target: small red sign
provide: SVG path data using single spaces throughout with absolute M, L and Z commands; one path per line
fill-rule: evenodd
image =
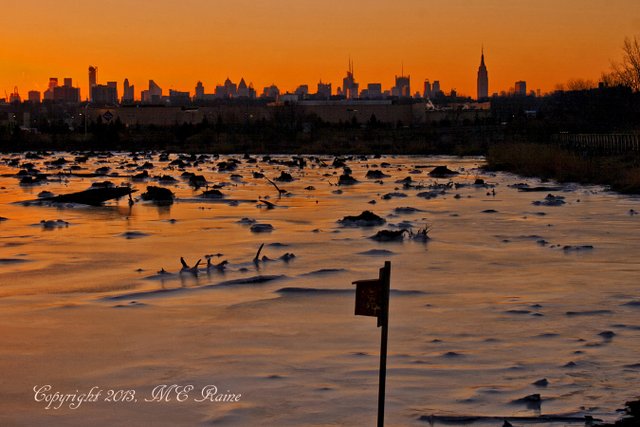
M 378 317 L 382 312 L 382 306 L 383 290 L 382 283 L 378 280 L 362 280 L 354 282 L 356 285 L 356 296 L 355 315 Z

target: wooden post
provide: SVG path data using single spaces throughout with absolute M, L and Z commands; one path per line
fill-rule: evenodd
M 388 323 L 389 305 L 390 283 L 390 261 L 386 261 L 384 267 L 380 269 L 380 277 L 382 285 L 383 301 L 382 313 L 378 320 L 378 324 L 382 327 L 381 332 L 381 342 L 380 359 L 379 380 L 378 413 L 378 427 L 384 427 L 384 421 L 385 398 L 386 376 L 387 347 L 388 335 Z
M 378 416 L 377 427 L 384 427 L 384 417 L 386 374 L 387 347 L 388 335 L 389 295 L 390 297 L 390 277 L 391 265 L 390 261 L 386 261 L 384 267 L 379 270 L 379 279 L 367 280 L 361 280 L 353 282 L 356 286 L 356 295 L 355 314 L 358 315 L 377 317 L 377 326 L 382 328 L 381 333 L 380 365 L 379 372 Z

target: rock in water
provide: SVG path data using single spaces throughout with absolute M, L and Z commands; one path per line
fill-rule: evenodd
M 365 177 L 369 179 L 380 179 L 389 177 L 391 175 L 388 175 L 379 170 L 370 170 L 366 173 Z
M 363 211 L 360 215 L 354 216 L 346 216 L 342 219 L 337 222 L 348 227 L 370 227 L 382 225 L 387 221 L 374 213 L 370 211 Z
M 445 178 L 450 177 L 456 175 L 458 175 L 458 172 L 451 170 L 446 166 L 436 166 L 430 173 L 429 171 L 429 175 L 436 178 Z
M 270 224 L 253 224 L 250 228 L 251 231 L 255 233 L 264 232 L 270 232 L 274 230 L 274 227 Z
M 275 178 L 276 181 L 283 182 L 291 182 L 293 181 L 293 177 L 289 173 L 282 171 L 279 177 Z
M 339 177 L 339 180 L 338 185 L 353 185 L 359 182 L 356 179 L 349 175 L 345 174 L 344 174 Z
M 141 195 L 142 199 L 146 201 L 163 202 L 173 203 L 174 197 L 173 193 L 168 189 L 161 187 L 147 186 L 147 191 Z
M 369 238 L 380 242 L 401 241 L 404 237 L 404 233 L 409 232 L 405 229 L 400 230 L 381 230 L 374 235 Z

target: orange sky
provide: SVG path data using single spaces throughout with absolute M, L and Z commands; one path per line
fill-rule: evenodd
M 9 92 L 17 85 L 23 98 L 30 89 L 45 90 L 49 76 L 72 77 L 83 98 L 87 95 L 87 66 L 98 65 L 98 83 L 117 80 L 121 96 L 124 77 L 136 86 L 136 99 L 151 77 L 168 93 L 169 88 L 193 92 L 197 81 L 202 80 L 208 94 L 228 76 L 237 83 L 243 75 L 260 93 L 264 86 L 274 83 L 283 91 L 293 91 L 298 84 L 307 83 L 313 93 L 319 80 L 333 82 L 334 90 L 341 84 L 350 54 L 354 62 L 356 79 L 364 88 L 368 82 L 379 82 L 388 90 L 404 62 L 405 73 L 411 75 L 412 91 L 421 90 L 424 79 L 440 80 L 443 90 L 457 89 L 459 93 L 475 96 L 475 84 L 481 44 L 485 46 L 490 93 L 510 89 L 516 80 L 526 80 L 529 89 L 552 90 L 556 84 L 575 78 L 597 79 L 621 53 L 621 46 L 625 36 L 640 35 L 640 0 L 260 0 L 2 0 L 0 32 L 0 89 Z

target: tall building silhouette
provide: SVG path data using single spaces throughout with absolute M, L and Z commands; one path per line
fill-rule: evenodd
M 28 99 L 30 103 L 35 104 L 39 104 L 41 101 L 41 93 L 38 91 L 29 91 L 28 94 Z
M 50 77 L 49 81 L 48 88 L 44 93 L 44 100 L 53 101 L 54 97 L 54 88 L 58 87 L 58 78 L 54 77 Z
M 443 94 L 441 89 L 440 82 L 439 80 L 434 80 L 432 87 L 432 96 L 435 97 L 439 97 Z
M 153 80 L 149 80 L 149 86 L 148 90 L 143 90 L 141 93 L 141 102 L 149 104 L 160 104 L 162 101 L 162 88 L 156 84 Z
M 347 75 L 343 80 L 343 93 L 346 99 L 353 99 L 358 98 L 359 92 L 359 84 L 355 82 L 353 66 L 353 62 L 349 59 L 349 70 L 347 71 Z
M 488 74 L 486 66 L 484 60 L 484 53 L 482 47 L 481 57 L 481 61 L 480 65 L 478 69 L 477 78 L 477 99 L 480 100 L 488 98 Z
M 116 82 L 108 82 L 107 85 L 96 84 L 91 90 L 91 99 L 93 103 L 103 105 L 115 105 L 118 103 L 117 86 Z
M 527 96 L 526 81 L 516 81 L 515 84 L 514 91 L 515 95 L 522 96 Z
M 395 85 L 392 89 L 392 96 L 403 98 L 407 98 L 411 97 L 410 82 L 410 75 L 404 75 L 404 69 L 402 66 L 402 72 L 400 76 L 395 75 Z
M 53 100 L 57 102 L 66 103 L 80 103 L 80 89 L 73 86 L 72 78 L 63 78 L 64 86 L 58 86 L 56 85 L 53 89 Z
M 97 85 L 97 67 L 93 66 L 89 66 L 88 70 L 89 82 L 89 91 L 90 101 L 93 101 L 92 93 L 92 89 Z
M 331 98 L 332 92 L 332 84 L 330 83 L 323 83 L 321 79 L 317 86 L 317 92 L 316 94 L 317 98 L 327 100 Z
M 237 92 L 237 97 L 242 98 L 248 98 L 249 96 L 249 90 L 244 78 L 240 78 L 242 79 L 238 85 Z
M 123 88 L 123 92 L 122 103 L 133 103 L 134 101 L 134 92 L 135 88 L 134 85 L 130 85 L 129 80 L 125 77 Z
M 432 86 L 428 78 L 424 81 L 424 85 L 423 96 L 425 99 L 429 99 L 433 96 L 432 91 Z
M 233 98 L 237 97 L 237 84 L 232 82 L 228 77 L 227 78 L 224 83 L 226 98 Z

